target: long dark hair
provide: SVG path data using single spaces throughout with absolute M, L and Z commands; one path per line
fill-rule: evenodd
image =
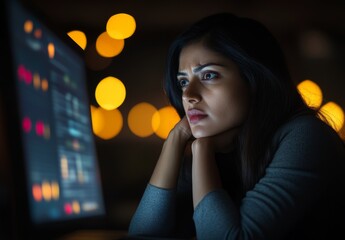
M 265 172 L 266 167 L 272 158 L 269 148 L 273 133 L 288 119 L 299 112 L 314 112 L 305 105 L 290 76 L 283 52 L 277 41 L 265 26 L 252 19 L 238 17 L 230 13 L 219 13 L 205 18 L 197 22 L 177 37 L 169 49 L 164 86 L 165 91 L 171 103 L 176 109 L 182 118 L 185 114 L 182 103 L 182 92 L 177 83 L 177 75 L 179 64 L 179 58 L 182 48 L 189 44 L 202 40 L 209 49 L 221 54 L 235 62 L 238 66 L 243 79 L 247 82 L 250 93 L 250 107 L 248 117 L 238 138 L 239 150 L 239 172 L 242 194 L 252 188 Z

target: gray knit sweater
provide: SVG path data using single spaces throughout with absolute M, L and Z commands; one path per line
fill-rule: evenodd
M 244 197 L 235 202 L 231 189 L 235 182 L 230 158 L 221 158 L 218 162 L 224 187 L 209 193 L 203 198 L 194 210 L 192 206 L 191 183 L 190 174 L 181 174 L 178 189 L 161 189 L 148 184 L 138 207 L 131 221 L 129 228 L 129 235 L 138 236 L 191 238 L 216 240 L 227 239 L 305 239 L 331 239 L 338 234 L 345 236 L 345 180 L 345 148 L 343 143 L 332 129 L 320 120 L 312 116 L 298 116 L 287 123 L 276 132 L 272 146 L 273 158 L 264 175 L 251 190 L 246 193 Z M 183 172 L 190 172 L 191 164 L 185 164 Z

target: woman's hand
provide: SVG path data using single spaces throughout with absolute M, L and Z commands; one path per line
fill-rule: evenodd
M 151 184 L 158 187 L 168 189 L 172 189 L 176 187 L 179 173 L 180 167 L 186 147 L 192 135 L 190 127 L 186 117 L 183 117 L 174 127 L 170 132 L 167 139 L 165 141 L 162 150 L 155 168 L 150 180 Z
M 190 127 L 187 119 L 185 115 L 174 127 L 169 134 L 169 135 L 176 134 L 180 136 L 181 136 L 181 140 L 187 142 L 192 136 L 191 128 Z

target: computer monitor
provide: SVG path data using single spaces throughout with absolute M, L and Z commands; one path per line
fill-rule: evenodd
M 1 86 L 5 109 L 5 125 L 8 157 L 10 161 L 10 175 L 13 191 L 12 206 L 14 238 L 22 239 L 34 239 L 34 237 L 56 235 L 87 225 L 94 220 L 102 219 L 105 215 L 105 209 L 100 175 L 91 122 L 86 70 L 83 58 L 76 44 L 72 45 L 66 33 L 61 35 L 52 29 L 48 23 L 36 12 L 25 4 L 17 0 L 5 0 L 3 7 L 6 33 L 1 46 L 2 69 Z

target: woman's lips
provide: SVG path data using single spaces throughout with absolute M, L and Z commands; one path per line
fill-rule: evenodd
M 207 117 L 207 113 L 206 115 L 203 111 L 196 109 L 190 109 L 190 111 L 189 109 L 187 113 L 189 120 L 189 122 L 192 124 L 194 124 Z

